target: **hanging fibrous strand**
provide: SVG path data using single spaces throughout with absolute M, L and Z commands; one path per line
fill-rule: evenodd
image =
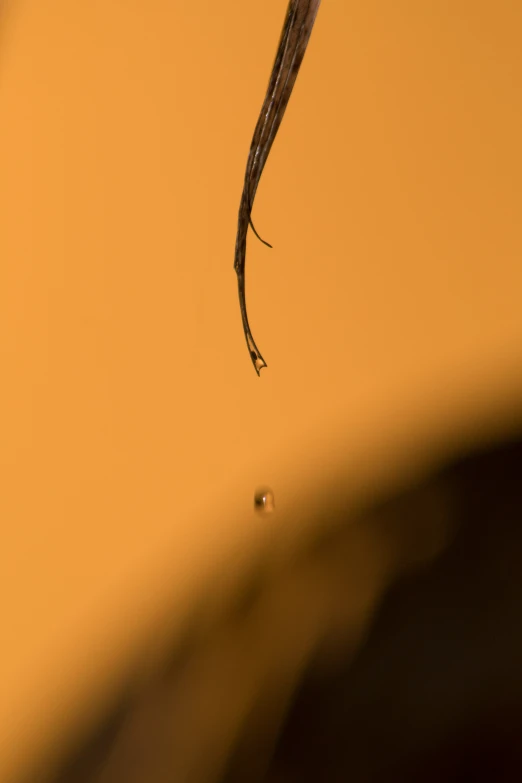
M 246 305 L 245 282 L 246 245 L 248 226 L 252 228 L 256 236 L 266 245 L 271 246 L 260 237 L 252 223 L 251 214 L 258 185 L 271 148 L 288 104 L 310 37 L 321 0 L 290 0 L 277 52 L 266 95 L 254 133 L 249 154 L 239 212 L 234 266 L 237 276 L 240 307 L 244 333 L 252 362 L 258 375 L 261 369 L 267 366 L 255 342 L 249 325 Z

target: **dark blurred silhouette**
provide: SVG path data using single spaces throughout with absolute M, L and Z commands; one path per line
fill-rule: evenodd
M 338 671 L 316 676 L 311 672 L 301 686 L 277 749 L 273 768 L 290 771 L 282 779 L 304 781 L 509 781 L 522 780 L 522 473 L 522 441 L 512 441 L 462 459 L 432 480 L 444 486 L 450 497 L 456 532 L 453 542 L 429 568 L 398 580 L 385 596 L 367 640 L 352 663 Z
M 202 628 L 197 611 L 169 655 L 169 662 L 139 687 L 122 688 L 122 697 L 84 739 L 68 744 L 54 773 L 37 765 L 29 780 L 57 783 L 178 783 L 235 782 L 303 783 L 320 781 L 522 781 L 522 438 L 514 437 L 459 457 L 414 486 L 393 493 L 363 513 L 350 512 L 338 481 L 336 500 L 317 515 L 312 531 L 286 559 L 263 552 L 223 613 Z

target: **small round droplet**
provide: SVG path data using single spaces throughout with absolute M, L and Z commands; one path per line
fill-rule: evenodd
M 273 512 L 275 508 L 274 493 L 270 489 L 265 487 L 257 490 L 254 497 L 254 509 L 261 513 L 269 513 Z

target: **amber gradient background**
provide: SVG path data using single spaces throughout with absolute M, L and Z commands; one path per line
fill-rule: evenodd
M 249 238 L 247 292 L 253 333 L 269 366 L 258 379 L 251 365 L 241 329 L 233 262 L 236 219 L 249 144 L 268 79 L 285 11 L 286 0 L 200 0 L 190 3 L 173 0 L 10 0 L 0 16 L 0 299 L 1 619 L 0 778 L 7 782 L 15 767 L 68 725 L 78 700 L 110 678 L 133 639 L 145 634 L 166 595 L 181 609 L 219 553 L 236 546 L 237 556 L 261 536 L 274 536 L 333 468 L 349 462 L 352 477 L 392 468 L 413 443 L 429 450 L 509 417 L 522 395 L 522 149 L 522 5 L 519 0 L 433 2 L 324 0 L 291 102 L 261 183 L 254 212 L 256 226 L 273 250 Z M 260 484 L 274 487 L 278 513 L 260 520 L 252 511 L 253 491 Z

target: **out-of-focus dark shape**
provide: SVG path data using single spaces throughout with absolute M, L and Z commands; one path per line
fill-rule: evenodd
M 502 444 L 453 465 L 438 477 L 452 498 L 452 513 L 459 528 L 453 542 L 431 567 L 400 579 L 386 594 L 366 642 L 350 666 L 318 676 L 310 672 L 295 701 L 274 759 L 274 769 L 287 771 L 281 779 L 292 781 L 425 781 L 522 781 L 522 526 L 522 441 Z
M 522 781 L 522 439 L 513 438 L 459 458 L 412 487 L 392 495 L 357 515 L 349 511 L 342 486 L 337 486 L 336 501 L 314 520 L 313 534 L 285 559 L 264 551 L 227 608 L 203 628 L 196 612 L 181 643 L 172 652 L 170 663 L 141 687 L 133 688 L 87 738 L 63 755 L 60 768 L 48 777 L 37 767 L 30 781 L 61 783 L 290 783 L 396 781 Z

